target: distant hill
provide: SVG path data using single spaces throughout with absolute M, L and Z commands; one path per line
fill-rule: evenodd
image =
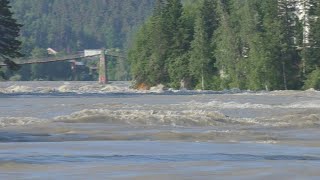
M 46 48 L 50 47 L 59 51 L 64 51 L 69 52 L 81 50 L 85 48 L 99 48 L 103 47 L 110 48 L 123 48 L 127 46 L 130 41 L 131 35 L 140 24 L 142 24 L 151 13 L 153 9 L 154 0 L 95 0 L 11 0 L 12 9 L 18 21 L 24 25 L 21 32 L 23 44 L 23 49 L 25 54 L 29 53 L 35 48 Z

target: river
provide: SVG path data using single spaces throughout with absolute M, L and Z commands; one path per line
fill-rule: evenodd
M 320 175 L 320 92 L 312 90 L 306 91 L 286 91 L 258 92 L 234 90 L 215 91 L 164 90 L 157 88 L 147 91 L 140 91 L 129 88 L 130 82 L 113 82 L 107 85 L 100 85 L 95 82 L 0 82 L 0 179 L 195 179 L 318 179 Z

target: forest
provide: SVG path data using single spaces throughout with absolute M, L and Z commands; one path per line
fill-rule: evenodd
M 22 25 L 18 40 L 21 42 L 21 54 L 26 58 L 40 58 L 50 56 L 46 48 L 51 48 L 58 51 L 58 55 L 70 54 L 87 49 L 96 49 L 105 48 L 123 52 L 129 58 L 120 61 L 111 57 L 108 63 L 108 75 L 111 80 L 133 80 L 136 86 L 150 87 L 161 84 L 169 88 L 178 88 L 212 90 L 219 90 L 235 88 L 253 90 L 282 90 L 320 89 L 320 2 L 316 0 L 159 0 L 128 0 L 124 1 L 112 0 L 9 0 L 13 16 Z M 89 68 L 97 66 L 97 61 L 83 61 L 84 67 L 77 72 L 72 72 L 69 61 L 50 64 L 39 64 L 23 66 L 17 72 L 4 68 L 0 69 L 1 73 L 6 80 L 96 80 L 98 74 Z
M 179 0 L 156 0 L 155 8 L 151 16 L 142 26 L 136 34 L 133 44 L 130 48 L 129 55 L 132 76 L 138 87 L 142 84 L 149 87 L 159 84 L 174 88 L 200 89 L 207 90 L 211 89 L 218 90 L 235 88 L 253 90 L 259 90 L 320 89 L 320 19 L 320 1 L 314 0 L 200 0 L 195 3 L 183 3 Z
M 25 58 L 40 58 L 49 56 L 47 52 L 47 48 L 51 48 L 58 52 L 58 55 L 73 54 L 86 49 L 98 49 L 102 48 L 111 49 L 119 49 L 125 53 L 129 46 L 134 33 L 145 20 L 151 14 L 154 0 L 127 0 L 123 1 L 115 0 L 21 0 L 9 0 L 13 17 L 22 25 L 18 40 L 22 42 L 21 51 Z M 73 80 L 70 63 L 65 62 L 47 64 L 22 66 L 19 71 L 11 71 L 4 68 L 0 69 L 8 80 Z M 111 58 L 109 62 L 109 77 L 113 80 L 126 80 L 130 79 L 128 61 L 119 61 Z M 96 74 L 89 73 L 89 67 L 94 66 L 96 62 L 83 61 L 86 65 L 78 75 L 78 80 L 96 80 Z

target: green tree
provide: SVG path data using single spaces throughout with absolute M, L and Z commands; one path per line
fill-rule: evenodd
M 4 62 L 9 68 L 10 69 L 17 70 L 19 67 L 10 59 L 22 56 L 20 52 L 19 51 L 21 43 L 21 42 L 16 39 L 20 36 L 19 35 L 21 25 L 17 23 L 17 21 L 13 18 L 13 14 L 10 9 L 11 7 L 8 0 L 0 0 L 0 35 L 1 33 L 0 40 L 0 60 Z
M 297 32 L 299 23 L 296 14 L 296 6 L 294 1 L 278 0 L 263 1 L 253 0 L 232 0 L 228 1 L 218 1 L 217 10 L 220 18 L 219 27 L 215 35 L 215 42 L 217 47 L 215 53 L 217 60 L 216 66 L 220 69 L 222 86 L 225 88 L 237 87 L 242 89 L 246 88 L 255 90 L 260 89 L 295 89 L 301 87 L 301 79 L 299 79 L 299 69 L 300 57 L 297 50 L 297 34 L 302 32 Z
M 296 14 L 296 5 L 294 1 L 278 0 L 279 14 L 279 18 L 281 25 L 280 31 L 281 33 L 279 37 L 281 45 L 280 46 L 281 50 L 280 55 L 280 60 L 282 65 L 283 81 L 283 89 L 297 89 L 301 88 L 301 84 L 302 80 L 300 79 L 299 72 L 299 64 L 301 63 L 301 59 L 298 53 L 297 49 L 297 45 L 295 41 L 296 34 L 295 29 L 295 25 L 298 24 Z
M 281 57 L 281 44 L 283 35 L 282 34 L 282 24 L 279 18 L 278 9 L 278 0 L 270 0 L 261 2 L 259 11 L 261 22 L 258 27 L 260 30 L 258 42 L 257 40 L 254 45 L 253 44 L 256 54 L 259 58 L 260 56 L 259 61 L 253 62 L 255 67 L 254 71 L 256 71 L 256 83 L 252 82 L 256 84 L 254 89 L 260 89 L 265 88 L 266 90 L 283 89 L 283 69 Z
M 219 25 L 218 29 L 214 33 L 213 43 L 215 44 L 216 48 L 213 50 L 216 58 L 216 63 L 215 65 L 219 70 L 221 81 L 221 88 L 229 88 L 240 87 L 240 83 L 238 82 L 236 64 L 238 62 L 239 56 L 237 49 L 237 41 L 234 30 L 232 25 L 230 12 L 231 10 L 231 1 L 217 0 L 217 12 L 219 21 Z
M 304 88 L 307 89 L 309 88 L 320 89 L 320 53 L 319 51 L 320 47 L 320 19 L 319 21 L 320 13 L 320 3 L 317 1 L 310 0 L 310 4 L 312 4 L 311 8 L 309 12 L 310 23 L 310 27 L 309 42 L 308 47 L 303 50 L 305 50 L 306 60 L 305 66 L 306 70 L 306 78 Z
M 320 19 L 319 21 L 320 13 L 320 3 L 318 2 L 319 3 L 314 3 L 314 10 L 310 12 L 310 19 L 311 17 L 310 26 L 309 46 L 307 49 L 306 73 L 309 73 L 314 70 L 320 66 L 320 51 L 319 53 L 320 45 Z
M 150 20 L 144 24 L 135 36 L 134 42 L 129 51 L 128 56 L 130 60 L 131 71 L 132 77 L 135 80 L 137 84 L 144 83 L 150 84 L 153 83 L 150 79 L 150 66 L 148 66 L 149 62 L 149 58 L 151 54 L 150 35 L 151 29 L 152 31 L 151 20 Z
M 192 42 L 192 47 L 190 53 L 191 55 L 189 68 L 191 73 L 196 81 L 197 85 L 201 84 L 201 89 L 209 89 L 208 82 L 213 80 L 213 76 L 216 72 L 214 67 L 215 59 L 212 54 L 212 49 L 215 48 L 211 46 L 211 40 L 213 37 L 213 35 L 218 26 L 215 3 L 212 1 L 204 0 L 201 7 L 200 6 L 199 14 L 196 19 L 195 26 L 194 35 L 194 39 Z
M 169 78 L 171 86 L 177 88 L 180 86 L 180 81 L 189 81 L 190 77 L 188 70 L 189 58 L 188 51 L 190 47 L 190 37 L 193 34 L 190 34 L 190 29 L 193 27 L 188 27 L 188 19 L 184 15 L 183 8 L 182 4 L 180 0 L 168 0 L 168 1 L 164 9 L 164 13 L 163 19 L 165 23 L 163 24 L 164 34 L 167 41 L 167 57 L 165 61 L 166 65 L 168 69 Z
M 206 89 L 236 88 L 257 90 L 264 89 L 268 90 L 283 89 L 301 89 L 304 76 L 313 71 L 319 66 L 317 46 L 319 30 L 318 26 L 319 18 L 310 18 L 310 48 L 303 48 L 300 54 L 301 46 L 303 45 L 306 26 L 298 12 L 299 8 L 296 3 L 304 3 L 308 1 L 270 0 L 266 1 L 256 0 L 218 0 L 214 1 L 202 0 L 197 3 L 184 0 L 185 6 L 178 0 L 170 0 L 164 1 L 158 0 L 155 12 L 139 33 L 131 51 L 133 76 L 141 82 L 147 82 L 150 86 L 159 83 L 164 83 L 173 87 L 179 87 L 179 82 L 187 79 L 192 82 L 192 85 Z M 317 17 L 318 0 L 310 0 L 309 10 L 312 16 Z M 301 72 L 307 70 L 305 75 L 301 76 Z M 314 72 L 309 77 L 315 77 Z

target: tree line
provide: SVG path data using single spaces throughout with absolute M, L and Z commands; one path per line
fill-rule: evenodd
M 258 0 L 201 0 L 188 2 L 177 0 L 156 0 L 153 13 L 149 19 L 145 22 L 137 33 L 129 52 L 129 57 L 131 65 L 131 72 L 134 80 L 139 84 L 145 84 L 150 87 L 161 83 L 169 87 L 178 88 L 183 87 L 193 89 L 212 89 L 217 90 L 235 88 L 257 90 L 306 89 L 311 88 L 320 89 L 320 2 L 316 0 L 270 0 L 266 1 Z
M 132 33 L 136 31 L 137 27 L 142 24 L 152 11 L 154 0 L 127 0 L 125 1 L 113 0 L 25 0 L 0 0 L 6 3 L 13 15 L 13 19 L 17 19 L 17 23 L 24 24 L 17 30 L 18 39 L 21 43 L 21 48 L 20 52 L 26 58 L 30 57 L 35 58 L 47 57 L 46 49 L 51 48 L 63 54 L 73 54 L 84 49 L 117 48 L 125 52 L 131 41 Z M 15 72 L 2 68 L 3 72 L 8 79 L 17 80 L 68 80 L 72 79 L 70 65 L 70 63 L 59 62 L 59 63 L 27 66 L 23 66 L 20 70 Z M 111 58 L 109 62 L 109 76 L 114 80 L 128 80 L 128 62 L 124 60 L 119 61 Z M 80 75 L 80 80 L 89 80 L 87 75 Z M 95 74 L 89 79 L 95 79 Z M 88 66 L 93 66 L 90 62 Z

